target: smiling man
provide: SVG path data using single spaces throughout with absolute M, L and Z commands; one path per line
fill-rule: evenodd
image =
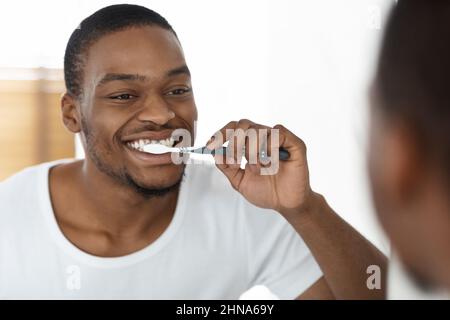
M 220 163 L 222 156 L 216 156 L 217 166 L 174 164 L 169 153 L 160 155 L 148 154 L 138 150 L 143 143 L 152 142 L 173 146 L 172 132 L 183 128 L 193 136 L 197 114 L 189 72 L 177 34 L 164 18 L 147 8 L 131 5 L 115 5 L 100 10 L 84 20 L 68 40 L 64 63 L 66 90 L 61 105 L 64 125 L 73 133 L 80 133 L 86 156 L 82 161 L 62 160 L 27 168 L 0 184 L 0 298 L 83 298 L 234 299 L 254 285 L 265 285 L 281 298 L 382 298 L 385 288 L 367 286 L 368 267 L 378 266 L 384 281 L 385 258 L 380 252 L 334 213 L 322 197 L 310 189 L 305 144 L 284 127 L 279 126 L 279 144 L 290 153 L 290 159 L 281 163 L 276 175 L 266 176 L 260 175 L 261 163 L 247 165 L 243 170 L 238 164 Z M 231 122 L 218 132 L 224 132 L 228 129 L 240 129 L 230 140 L 230 150 L 242 150 L 248 130 L 270 128 L 245 120 Z M 211 149 L 217 147 L 217 139 L 208 144 Z

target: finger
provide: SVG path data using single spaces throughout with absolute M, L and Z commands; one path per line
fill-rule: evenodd
M 262 161 L 261 162 L 263 166 L 267 165 L 269 164 L 273 154 L 276 158 L 278 156 L 276 152 L 275 153 L 271 152 L 275 149 L 274 148 L 278 149 L 277 147 L 279 143 L 279 139 L 277 135 L 275 134 L 274 136 L 273 128 L 269 128 L 271 129 L 267 130 L 267 134 L 263 137 L 262 141 L 261 148 L 264 152 L 264 157 L 262 157 Z M 278 141 L 273 141 L 276 140 Z M 279 150 L 274 150 L 277 151 Z
M 215 164 L 218 168 L 228 179 L 233 188 L 238 191 L 240 190 L 240 185 L 244 177 L 245 172 L 244 170 L 240 168 L 240 164 L 230 164 L 225 163 L 221 164 Z
M 246 132 L 247 130 L 243 128 L 239 127 L 237 127 L 234 132 L 232 137 L 229 141 L 229 143 L 227 149 L 227 159 L 228 159 L 233 163 L 241 163 L 241 161 L 243 154 L 243 149 L 245 142 Z
M 277 131 L 274 135 L 272 127 L 265 135 L 261 136 L 260 151 L 260 163 L 261 167 L 266 168 L 274 165 L 278 166 L 279 158 L 279 139 Z
M 232 121 L 228 123 L 214 134 L 211 138 L 207 143 L 206 146 L 210 149 L 214 149 L 220 147 L 224 143 L 232 138 L 232 134 L 231 131 L 233 131 L 238 128 L 245 129 L 247 129 L 250 125 L 254 124 L 253 122 L 247 119 L 242 119 L 238 121 Z M 222 138 L 222 144 L 218 144 L 221 142 L 217 140 L 218 136 Z M 227 133 L 228 130 L 228 135 Z
M 265 136 L 269 127 L 262 125 L 255 124 L 250 127 L 246 132 L 245 147 L 245 157 L 247 161 L 251 164 L 256 164 L 256 165 L 260 164 L 260 156 L 262 155 L 259 153 L 263 150 L 262 145 L 262 140 L 264 140 L 260 138 Z
M 251 162 L 253 164 L 257 164 L 258 152 L 258 139 L 259 131 L 265 127 L 257 124 L 252 124 L 244 131 L 237 132 L 236 135 L 237 138 L 234 141 L 235 147 L 233 148 L 234 145 L 232 143 L 232 147 L 236 152 L 236 157 L 238 161 L 242 161 L 242 156 L 245 156 L 246 160 Z
M 245 143 L 246 130 L 254 123 L 249 120 L 245 119 L 241 119 L 234 125 L 234 129 L 229 128 L 225 128 L 225 136 L 226 136 L 225 140 L 229 142 L 227 149 L 227 158 L 230 163 L 241 163 L 243 154 L 243 150 Z M 222 132 L 223 135 L 223 129 Z
M 226 136 L 225 132 L 229 129 L 234 129 L 236 125 L 237 121 L 231 121 L 219 130 L 214 133 L 214 134 L 206 144 L 206 147 L 211 150 L 216 149 L 222 146 L 226 141 Z
M 245 166 L 245 171 L 248 171 L 252 173 L 253 174 L 259 174 L 261 169 L 261 166 L 258 164 L 253 164 L 247 163 Z
M 289 152 L 290 156 L 289 160 L 295 160 L 301 157 L 306 157 L 306 145 L 303 140 L 298 137 L 293 133 L 282 125 L 278 124 L 273 128 L 278 130 L 279 136 L 279 147 L 283 147 L 285 149 Z
M 215 132 L 211 138 L 210 138 L 206 144 L 206 147 L 211 150 L 221 147 L 226 141 L 226 131 L 230 129 L 235 129 L 237 125 L 238 121 L 231 121 L 228 123 L 219 130 Z

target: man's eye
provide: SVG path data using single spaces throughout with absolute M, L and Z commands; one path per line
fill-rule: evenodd
M 129 94 L 121 94 L 119 95 L 118 95 L 110 97 L 111 99 L 120 100 L 128 100 L 136 96 Z
M 187 93 L 191 91 L 191 89 L 189 88 L 177 88 L 179 89 L 175 89 L 168 92 L 167 95 L 182 95 Z

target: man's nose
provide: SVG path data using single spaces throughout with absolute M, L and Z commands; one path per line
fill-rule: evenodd
M 137 118 L 141 121 L 150 121 L 154 123 L 159 125 L 163 125 L 167 123 L 167 122 L 175 117 L 175 113 L 170 109 L 170 107 L 165 100 L 161 97 L 157 97 L 153 96 L 154 97 L 148 97 L 144 102 L 142 108 L 139 113 Z

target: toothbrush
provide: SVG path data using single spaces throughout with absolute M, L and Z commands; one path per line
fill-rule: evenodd
M 160 144 L 147 144 L 142 147 L 142 151 L 149 153 L 157 154 L 161 154 L 170 152 L 179 153 L 188 153 L 205 154 L 209 154 L 213 155 L 218 154 L 225 154 L 228 147 L 222 147 L 217 149 L 211 150 L 205 147 L 195 148 L 197 147 L 168 147 L 164 145 Z M 279 160 L 288 160 L 290 155 L 288 151 L 283 148 L 279 148 Z M 266 157 L 264 153 L 262 153 L 262 157 Z

